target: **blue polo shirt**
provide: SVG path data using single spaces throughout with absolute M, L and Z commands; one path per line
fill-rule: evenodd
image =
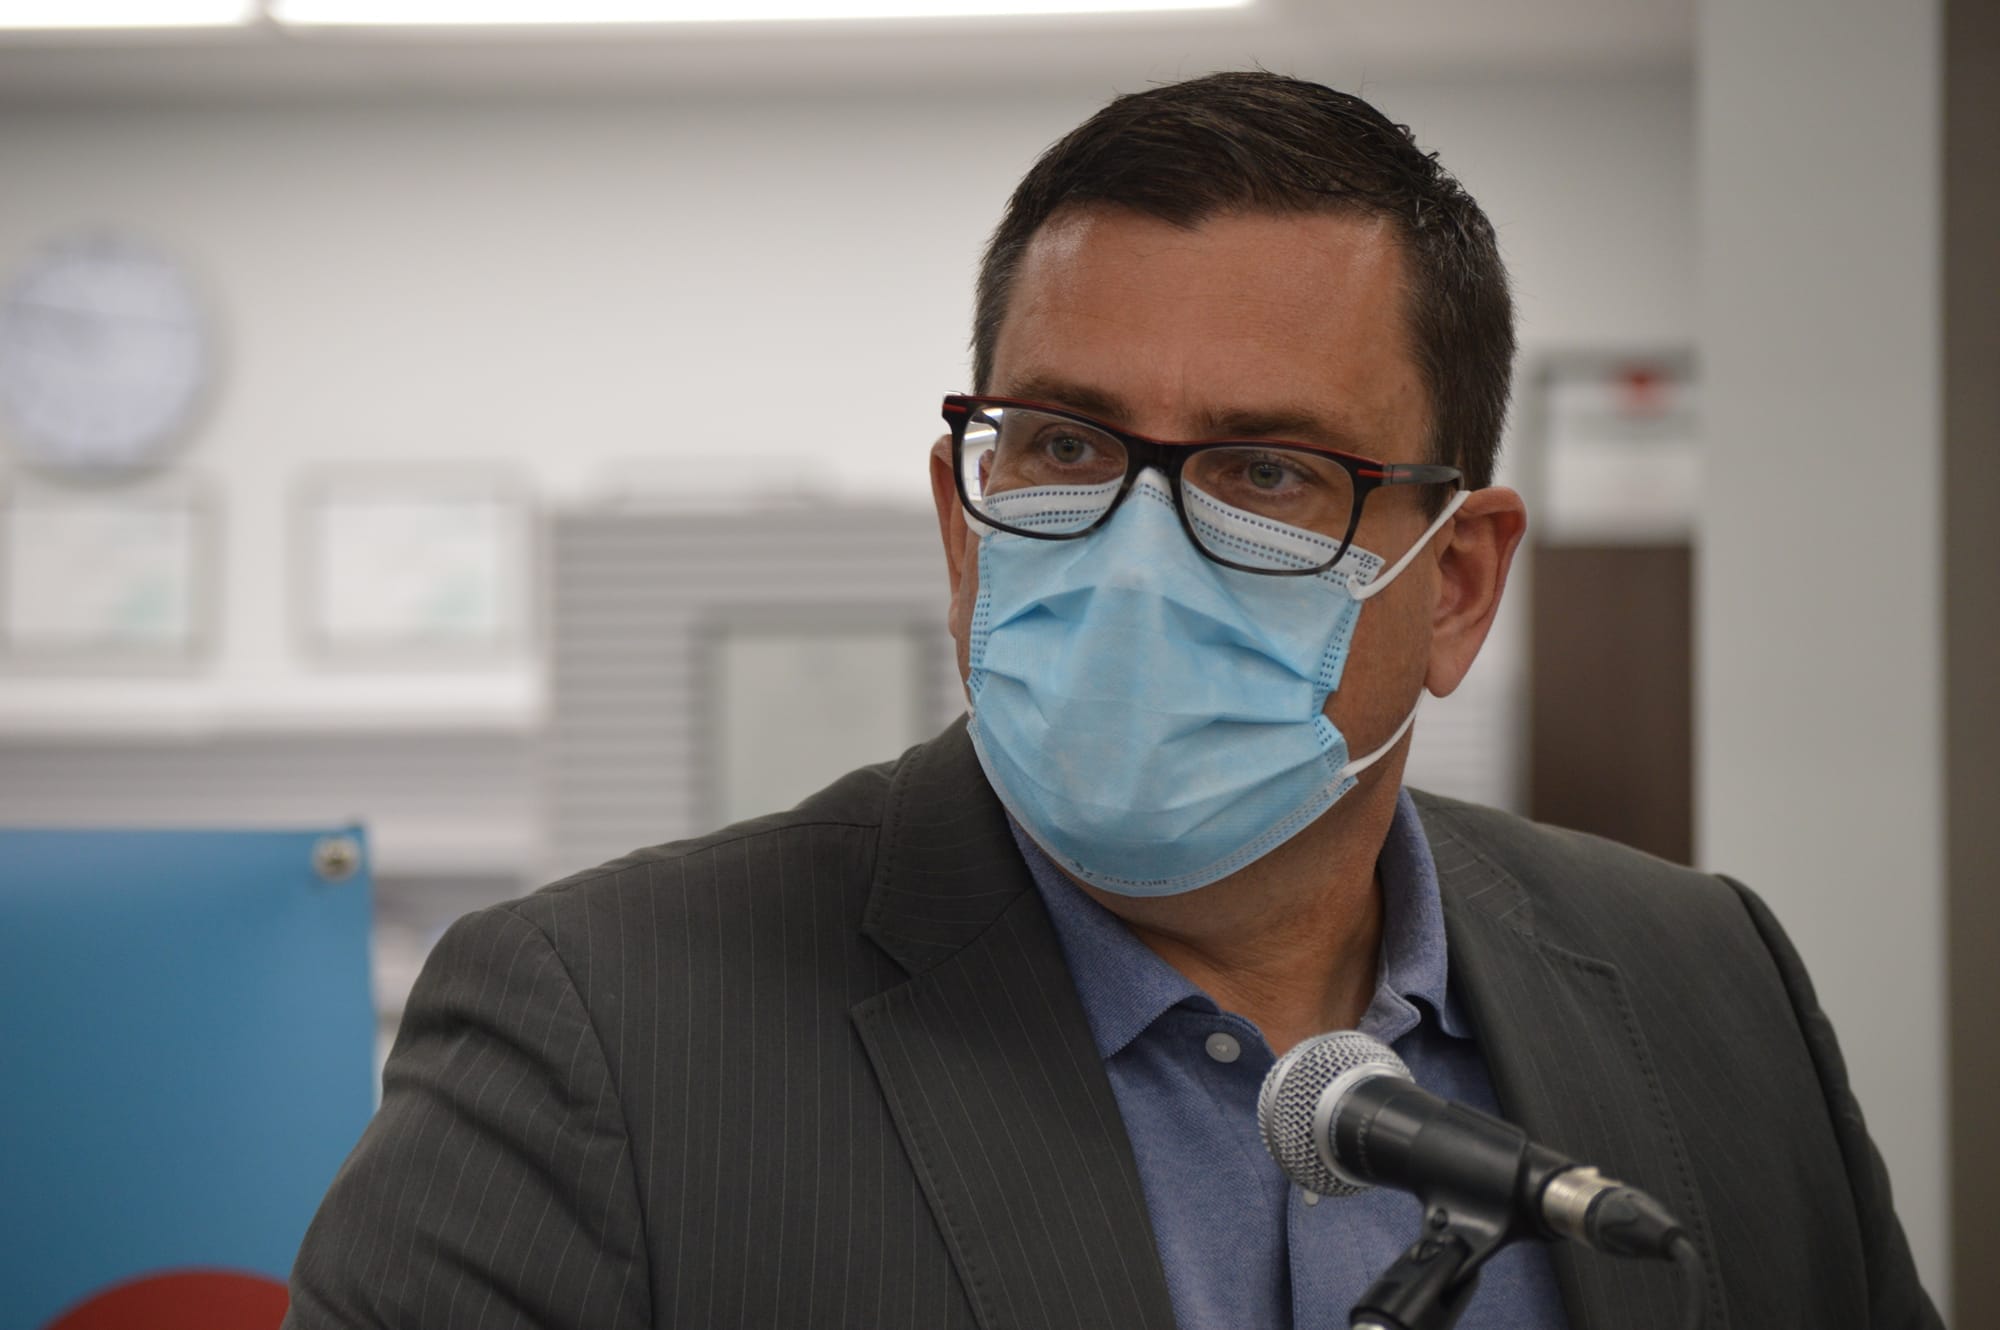
M 1261 1145 L 1255 1114 L 1259 1087 L 1276 1059 L 1253 1023 L 1219 1005 L 1132 935 L 1119 920 L 1072 884 L 1016 824 L 1013 832 L 1055 926 L 1132 1145 L 1180 1330 L 1245 1330 L 1246 1326 L 1346 1330 L 1351 1305 L 1419 1234 L 1422 1210 L 1413 1196 L 1378 1188 L 1350 1197 L 1314 1197 L 1291 1184 Z M 1359 1029 L 1391 1045 L 1426 1089 L 1489 1112 L 1498 1112 L 1491 1082 L 1471 1028 L 1451 992 L 1442 908 L 1434 865 L 1415 805 L 1403 791 L 1378 864 L 1385 906 L 1378 983 Z M 1460 1330 L 1567 1330 L 1551 1264 L 1541 1244 L 1521 1242 L 1487 1263 Z

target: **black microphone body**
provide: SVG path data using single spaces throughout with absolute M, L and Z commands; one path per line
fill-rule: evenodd
M 1433 1213 L 1441 1208 L 1457 1226 L 1479 1229 L 1495 1245 L 1523 1236 L 1566 1238 L 1607 1253 L 1668 1259 L 1683 1227 L 1651 1197 L 1533 1142 L 1515 1124 L 1425 1091 L 1386 1045 L 1357 1032 L 1345 1031 L 1310 1039 L 1281 1059 L 1268 1075 L 1258 1111 L 1267 1146 L 1299 1186 L 1330 1195 L 1378 1184 L 1417 1195 Z
M 1402 1077 L 1383 1073 L 1356 1081 L 1341 1097 L 1330 1120 L 1331 1154 L 1342 1172 L 1359 1181 L 1416 1194 L 1432 1204 L 1505 1211 L 1515 1225 L 1538 1231 L 1536 1236 L 1554 1236 L 1540 1220 L 1539 1198 L 1553 1176 L 1573 1166 L 1559 1155 L 1531 1143 L 1521 1128 L 1462 1104 L 1440 1098 Z

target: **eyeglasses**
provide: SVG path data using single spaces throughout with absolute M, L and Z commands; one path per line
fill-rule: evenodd
M 1381 486 L 1461 484 L 1462 472 L 1450 466 L 1384 463 L 1318 445 L 1277 441 L 1161 441 L 1140 436 L 1061 408 L 1004 398 L 953 394 L 944 398 L 942 415 L 951 428 L 955 480 L 964 510 L 989 527 L 1037 539 L 1060 540 L 1084 537 L 1105 523 L 1146 468 L 1164 475 L 1185 532 L 1203 555 L 1225 566 L 1258 573 L 1307 576 L 1332 568 L 1351 546 L 1366 498 Z

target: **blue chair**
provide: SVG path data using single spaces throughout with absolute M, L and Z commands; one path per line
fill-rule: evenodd
M 0 830 L 0 1325 L 36 1330 L 146 1321 L 245 1330 L 275 1320 L 294 1253 L 326 1187 L 373 1112 L 375 1019 L 369 977 L 370 884 L 363 833 L 353 827 L 307 832 Z

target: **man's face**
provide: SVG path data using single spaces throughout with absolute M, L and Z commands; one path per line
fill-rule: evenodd
M 1385 462 L 1426 461 L 1430 408 L 1405 325 L 1404 255 L 1393 230 L 1384 220 L 1333 215 L 1225 214 L 1189 230 L 1122 210 L 1095 209 L 1059 215 L 1036 234 L 1022 260 L 996 344 L 989 393 L 1065 406 L 1141 434 L 1172 440 L 1264 437 L 1323 443 Z M 1436 557 L 1421 557 L 1360 616 L 1349 664 L 1326 710 L 1358 755 L 1386 739 L 1414 703 L 1424 681 L 1437 570 Z M 1375 492 L 1366 505 L 1355 543 L 1393 562 L 1419 537 L 1427 522 L 1418 489 L 1393 487 Z M 950 621 L 963 677 L 968 666 L 970 616 L 977 593 L 977 534 L 946 516 L 953 590 Z

